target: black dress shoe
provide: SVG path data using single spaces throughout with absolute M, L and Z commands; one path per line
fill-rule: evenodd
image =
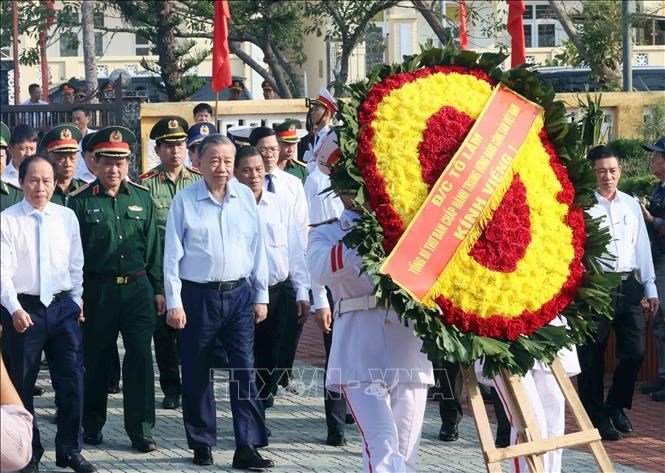
M 118 394 L 120 391 L 120 386 L 117 384 L 112 384 L 107 387 L 107 392 L 110 394 Z
M 271 394 L 269 394 L 266 398 L 261 401 L 263 405 L 264 409 L 272 408 L 274 404 L 274 396 Z
M 39 471 L 39 461 L 37 460 L 32 459 L 24 468 L 20 470 L 20 473 L 38 473 Z
M 621 439 L 620 433 L 611 425 L 609 421 L 606 420 L 601 422 L 597 423 L 596 427 L 598 430 L 602 439 L 609 441 L 617 441 Z
M 331 434 L 329 433 L 326 440 L 326 444 L 330 446 L 337 447 L 346 446 L 347 442 L 343 434 Z
M 661 378 L 659 381 L 654 384 L 646 385 L 642 385 L 640 389 L 641 393 L 645 394 L 649 394 L 657 392 L 663 390 L 665 390 L 665 379 Z
M 346 414 L 345 419 L 345 424 L 347 425 L 351 425 L 355 424 L 355 420 L 352 414 Z
M 657 402 L 665 402 L 665 388 L 661 390 L 656 392 L 652 392 L 649 396 L 651 397 L 651 399 Z
M 629 433 L 633 431 L 632 423 L 624 413 L 623 409 L 608 406 L 606 410 L 608 415 L 610 418 L 615 429 L 623 433 Z
M 263 459 L 257 450 L 254 446 L 247 446 L 236 449 L 233 458 L 232 467 L 238 469 L 255 470 L 259 470 L 259 471 L 274 467 L 274 462 L 271 460 Z
M 459 440 L 458 426 L 454 423 L 442 423 L 439 433 L 439 439 L 446 442 L 455 441 Z
M 173 410 L 178 408 L 180 405 L 180 396 L 178 395 L 166 395 L 163 400 L 162 405 L 163 409 L 169 409 Z
M 63 468 L 69 468 L 73 469 L 76 473 L 92 473 L 97 471 L 96 468 L 79 453 L 73 453 L 64 459 L 60 460 L 56 460 L 56 466 Z
M 83 436 L 83 442 L 90 445 L 98 445 L 102 443 L 103 441 L 103 434 L 100 432 L 96 432 L 92 433 L 84 433 Z
M 152 437 L 145 437 L 136 440 L 132 440 L 132 447 L 138 451 L 142 453 L 148 453 L 156 450 L 157 448 L 155 441 Z
M 38 386 L 34 386 L 33 391 L 33 396 L 41 396 L 46 392 L 45 389 Z
M 194 454 L 193 463 L 197 465 L 208 466 L 214 464 L 214 460 L 212 454 L 210 446 L 205 446 L 194 449 Z

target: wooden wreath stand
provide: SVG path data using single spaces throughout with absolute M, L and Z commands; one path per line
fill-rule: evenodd
M 551 370 L 574 416 L 580 431 L 552 438 L 543 439 L 540 435 L 538 425 L 528 400 L 520 377 L 503 371 L 501 375 L 507 392 L 508 401 L 513 409 L 513 419 L 520 443 L 504 448 L 496 448 L 491 428 L 473 365 L 462 368 L 470 400 L 471 407 L 488 473 L 501 473 L 501 461 L 521 456 L 525 456 L 527 465 L 533 473 L 545 473 L 540 455 L 553 450 L 588 444 L 600 471 L 605 472 L 615 472 L 614 468 L 602 444 L 600 435 L 593 426 L 577 394 L 560 361 L 556 358 L 551 365 Z

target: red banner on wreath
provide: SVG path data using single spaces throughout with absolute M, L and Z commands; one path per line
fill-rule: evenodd
M 495 88 L 491 97 L 462 144 L 432 189 L 427 198 L 382 266 L 380 271 L 388 275 L 401 287 L 418 300 L 422 301 L 455 254 L 485 210 L 491 198 L 510 170 L 513 160 L 526 138 L 534 122 L 543 109 L 500 84 Z

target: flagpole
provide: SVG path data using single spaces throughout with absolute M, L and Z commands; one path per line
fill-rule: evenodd
M 215 105 L 215 128 L 216 126 L 218 130 L 220 130 L 218 122 L 218 106 L 219 96 L 219 92 L 220 91 L 216 92 Z
M 18 45 L 19 41 L 18 4 L 17 0 L 14 0 L 12 5 L 13 15 L 13 50 L 14 72 L 13 70 L 14 78 L 14 101 L 15 105 L 20 105 L 20 73 L 19 66 Z

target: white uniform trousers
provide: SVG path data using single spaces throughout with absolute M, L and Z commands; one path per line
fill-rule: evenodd
M 539 428 L 541 438 L 549 438 L 563 435 L 565 430 L 565 398 L 550 370 L 532 369 L 521 379 Z M 506 389 L 501 378 L 497 377 L 492 380 L 492 385 L 497 391 L 509 420 L 511 424 L 511 445 L 517 444 L 516 431 L 513 422 L 513 412 L 507 401 Z M 561 471 L 562 449 L 545 453 L 541 456 L 545 473 L 557 473 Z M 523 456 L 510 460 L 511 470 L 520 473 L 530 472 Z
M 428 385 L 419 383 L 399 382 L 388 386 L 382 380 L 371 382 L 363 382 L 351 385 L 342 385 L 341 389 L 351 413 L 361 434 L 363 443 L 362 450 L 364 471 L 372 473 L 388 472 L 393 473 L 416 471 L 416 462 L 426 403 Z

